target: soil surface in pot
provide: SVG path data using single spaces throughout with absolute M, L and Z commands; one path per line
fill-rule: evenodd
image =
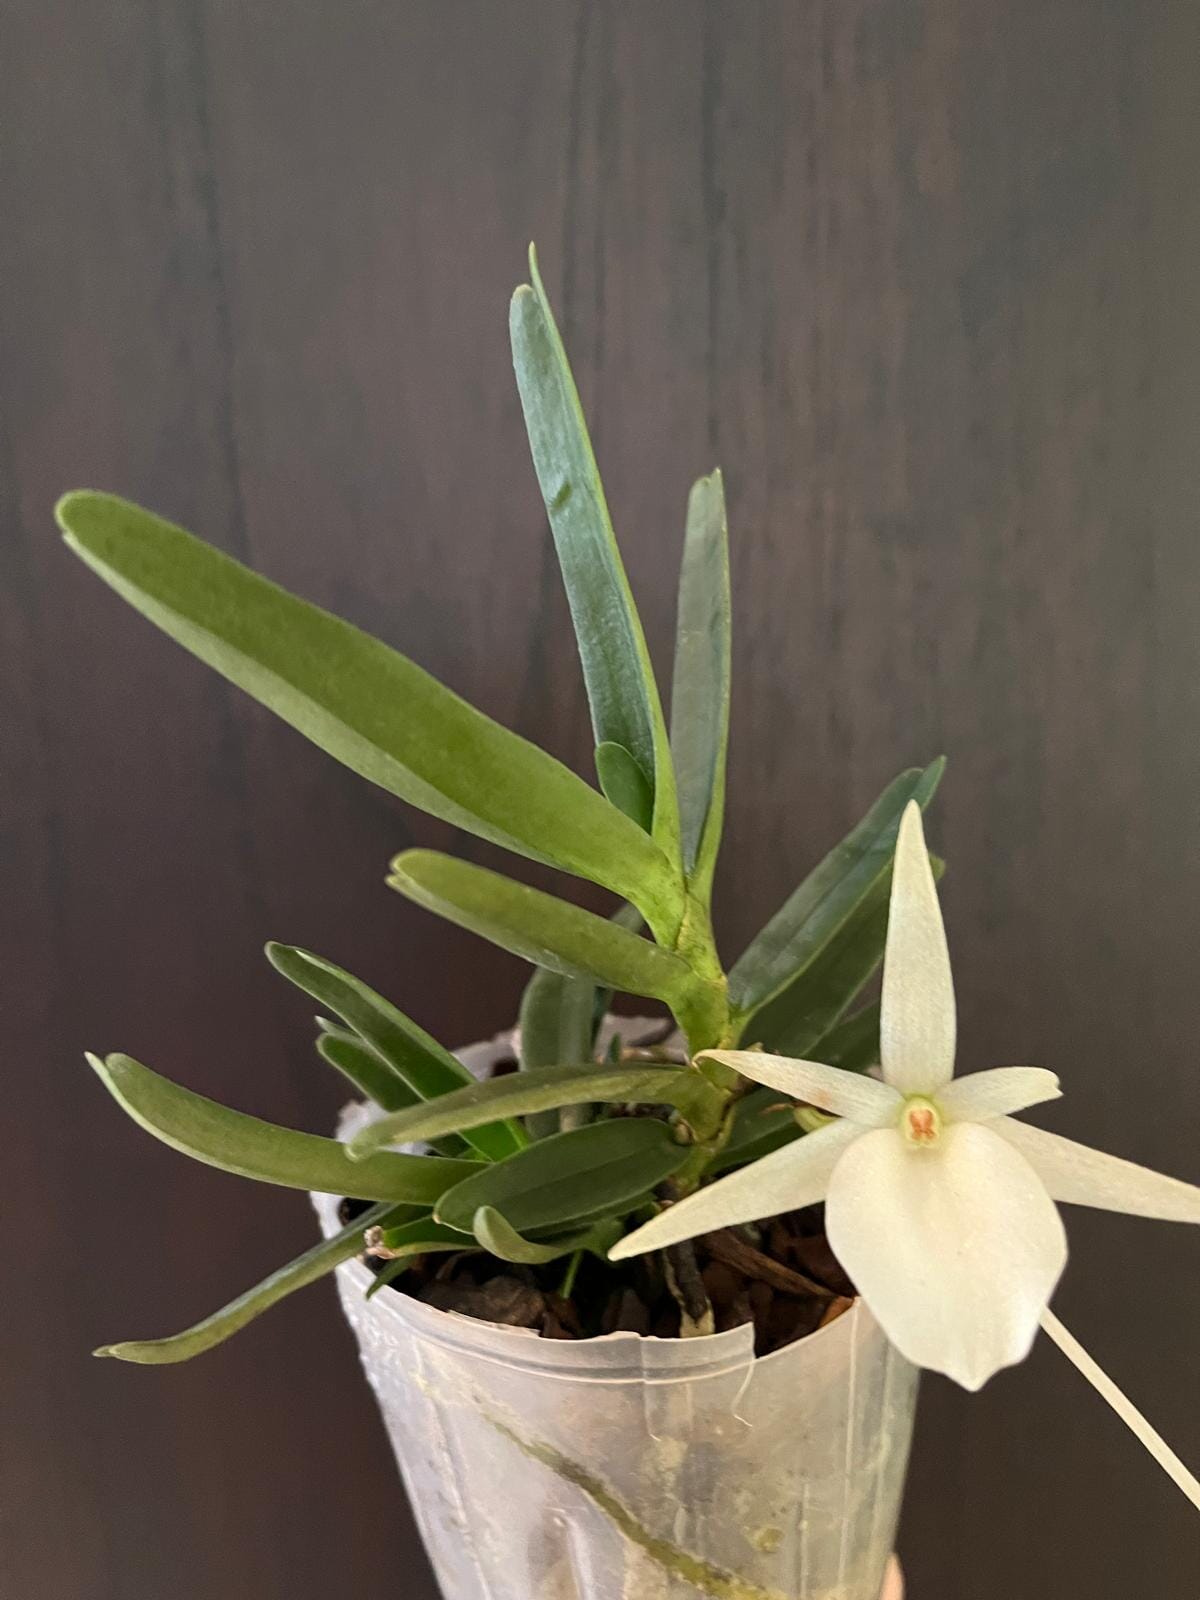
M 568 1297 L 562 1295 L 566 1261 L 533 1268 L 504 1262 L 477 1250 L 414 1257 L 407 1271 L 380 1292 L 403 1293 L 435 1307 L 499 1324 L 531 1329 L 548 1338 L 580 1339 L 622 1330 L 661 1337 L 680 1337 L 686 1310 L 695 1331 L 721 1331 L 748 1322 L 754 1325 L 756 1354 L 764 1355 L 812 1333 L 850 1308 L 855 1291 L 832 1254 L 824 1234 L 821 1207 L 811 1207 L 758 1224 L 706 1234 L 686 1245 L 611 1266 L 585 1255 Z M 365 1202 L 343 1200 L 340 1215 L 344 1224 L 368 1207 Z M 380 1272 L 387 1263 L 364 1254 L 369 1269 Z

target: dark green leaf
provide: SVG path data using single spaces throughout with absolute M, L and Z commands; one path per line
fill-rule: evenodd
M 542 1242 L 525 1238 L 494 1208 L 483 1206 L 474 1214 L 473 1231 L 479 1244 L 492 1255 L 507 1262 L 526 1265 L 541 1265 L 583 1249 L 588 1249 L 603 1259 L 623 1230 L 619 1220 L 596 1224 L 588 1228 Z
M 674 1008 L 697 983 L 690 969 L 680 958 L 614 923 L 543 892 L 467 862 L 431 851 L 411 850 L 393 859 L 388 884 L 423 906 L 542 967 L 573 977 L 585 978 L 628 993 L 661 999 Z
M 343 1075 L 360 1094 L 386 1111 L 395 1111 L 414 1103 L 418 1097 L 361 1039 L 341 1029 L 327 1028 L 320 1032 L 316 1040 L 318 1054 Z
M 87 1059 L 114 1097 L 132 1118 L 161 1141 L 202 1162 L 239 1175 L 292 1188 L 376 1200 L 431 1205 L 450 1187 L 479 1168 L 476 1162 L 382 1152 L 363 1162 L 350 1162 L 341 1142 L 287 1129 L 229 1109 L 161 1077 L 126 1055 L 114 1054 L 103 1060 L 89 1053 Z
M 613 742 L 628 751 L 645 773 L 654 777 L 654 834 L 672 861 L 678 856 L 678 817 L 669 747 L 650 658 L 617 545 L 578 394 L 531 248 L 530 265 L 532 284 L 517 288 L 509 312 L 514 365 L 533 458 L 551 526 L 578 643 L 597 745 Z
M 361 1215 L 336 1234 L 315 1245 L 213 1314 L 174 1336 L 144 1341 L 128 1341 L 100 1347 L 93 1354 L 140 1364 L 167 1364 L 185 1361 L 220 1344 L 279 1301 L 332 1271 L 337 1265 L 361 1252 L 364 1229 L 409 1215 L 411 1208 L 382 1204 Z
M 349 768 L 434 815 L 520 853 L 606 885 L 667 927 L 678 920 L 683 903 L 673 867 L 641 830 L 567 768 L 477 711 L 403 656 L 331 614 L 300 600 L 223 554 L 146 510 L 111 495 L 82 491 L 64 497 L 56 512 L 69 545 L 122 597 L 194 654 L 248 692 Z
M 797 979 L 891 869 L 900 818 L 908 801 L 915 797 L 924 809 L 936 790 L 945 762 L 941 757 L 925 770 L 911 769 L 893 781 L 851 833 L 810 874 L 749 946 L 729 974 L 730 999 L 737 1010 L 752 1015 Z
M 269 961 L 288 979 L 341 1018 L 420 1099 L 429 1100 L 475 1082 L 469 1071 L 428 1033 L 365 984 L 334 964 L 303 950 L 273 942 L 265 947 Z M 490 1160 L 510 1154 L 524 1143 L 522 1132 L 509 1126 L 479 1128 L 467 1142 Z
M 581 1064 L 552 1066 L 475 1083 L 429 1103 L 394 1113 L 367 1126 L 349 1142 L 348 1150 L 353 1159 L 392 1144 L 425 1141 L 440 1134 L 466 1131 L 502 1116 L 514 1117 L 583 1103 L 652 1104 L 677 1107 L 684 1112 L 709 1106 L 716 1094 L 707 1079 L 695 1069 L 670 1066 L 608 1066 Z
M 807 1058 L 816 1043 L 837 1021 L 878 968 L 882 959 L 887 932 L 890 874 L 885 874 L 844 924 L 806 966 L 799 978 L 753 1015 L 750 1025 L 755 1041 L 776 1054 Z
M 653 789 L 645 772 L 633 756 L 622 746 L 610 741 L 596 746 L 595 763 L 601 789 L 610 802 L 649 832 L 652 826 L 653 804 Z
M 672 698 L 670 743 L 678 782 L 683 862 L 698 892 L 707 899 L 722 829 L 729 716 L 731 611 L 728 543 L 722 474 L 718 470 L 696 482 L 689 496 L 684 552 L 680 582 Z
M 760 1087 L 747 1094 L 736 1102 L 732 1131 L 725 1145 L 709 1170 L 713 1176 L 757 1159 L 799 1136 L 801 1132 L 790 1106 L 779 1092 L 766 1087 Z
M 875 1001 L 836 1024 L 814 1045 L 813 1058 L 848 1071 L 864 1071 L 880 1062 L 879 1022 L 880 1014 L 879 1001 Z
M 592 980 L 571 978 L 544 968 L 536 968 L 522 996 L 519 1014 L 520 1061 L 523 1072 L 544 1067 L 592 1060 L 595 1025 L 596 988 Z M 524 1124 L 533 1138 L 543 1138 L 559 1130 L 559 1119 L 556 1110 L 528 1114 Z
M 592 1124 L 539 1141 L 501 1163 L 483 1167 L 442 1197 L 434 1213 L 439 1221 L 468 1232 L 480 1206 L 494 1206 L 518 1232 L 562 1228 L 595 1220 L 629 1209 L 684 1163 L 690 1148 L 677 1142 L 667 1124 L 646 1118 L 619 1118 Z
M 434 1222 L 431 1216 L 424 1216 L 402 1226 L 385 1229 L 381 1242 L 392 1254 L 375 1276 L 364 1297 L 369 1299 L 411 1267 L 417 1258 L 428 1254 L 472 1250 L 475 1244 L 469 1235 Z
M 891 874 L 889 869 L 883 874 L 849 918 L 818 953 L 795 982 L 755 1013 L 751 1025 L 755 1041 L 774 1053 L 802 1058 L 815 1057 L 817 1045 L 845 1012 L 882 963 L 887 933 Z M 944 863 L 931 857 L 935 878 L 940 878 Z
M 360 1038 L 343 1030 L 330 1028 L 317 1037 L 316 1047 L 319 1054 L 366 1094 L 372 1073 L 383 1070 L 375 1054 Z M 412 1090 L 389 1072 L 387 1078 L 387 1088 L 393 1103 L 382 1108 L 399 1110 L 404 1105 L 419 1104 L 419 1098 Z M 429 1141 L 431 1149 L 443 1155 L 460 1157 L 469 1147 L 456 1135 Z M 381 1107 L 383 1102 L 370 1095 Z

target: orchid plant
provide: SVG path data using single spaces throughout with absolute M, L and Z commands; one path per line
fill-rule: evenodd
M 1056 1200 L 1200 1222 L 1200 1191 L 1013 1120 L 1013 1113 L 1058 1096 L 1058 1079 L 1040 1068 L 1003 1068 L 954 1080 L 955 1011 L 949 963 L 921 814 L 938 788 L 942 760 L 902 773 L 794 891 L 728 971 L 717 950 L 710 907 L 723 820 L 729 696 L 730 576 L 721 473 L 698 480 L 688 498 L 669 727 L 621 560 L 570 368 L 531 252 L 531 282 L 515 291 L 510 318 L 514 363 L 530 444 L 575 627 L 595 737 L 596 787 L 478 711 L 389 646 L 284 590 L 151 512 L 111 495 L 81 490 L 59 502 L 58 519 L 71 548 L 137 610 L 336 759 L 394 795 L 483 839 L 602 886 L 617 902 L 607 918 L 476 864 L 424 849 L 396 856 L 386 882 L 409 899 L 527 959 L 535 967 L 520 1005 L 519 1072 L 481 1082 L 418 1023 L 335 962 L 285 943 L 266 947 L 272 965 L 319 1006 L 316 1052 L 372 1106 L 370 1121 L 346 1143 L 276 1126 L 216 1104 L 121 1054 L 87 1058 L 122 1107 L 149 1132 L 199 1161 L 262 1181 L 359 1199 L 368 1210 L 214 1314 L 173 1337 L 109 1345 L 97 1353 L 145 1364 L 184 1360 L 219 1343 L 276 1302 L 369 1247 L 387 1262 L 372 1293 L 432 1252 L 466 1251 L 537 1266 L 564 1259 L 567 1291 L 582 1258 L 608 1263 L 824 1200 L 830 1245 L 886 1333 L 907 1358 L 974 1388 L 1027 1353 L 1040 1323 L 1113 1402 L 1198 1506 L 1200 1486 L 1047 1310 L 1067 1254 Z M 672 1014 L 679 1038 L 644 1050 L 606 1046 L 600 1024 L 614 991 L 660 1001 Z M 881 1001 L 866 997 L 882 962 Z M 682 1331 L 706 1331 L 690 1313 Z

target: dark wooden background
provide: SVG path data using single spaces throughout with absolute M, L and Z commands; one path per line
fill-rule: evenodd
M 201 1090 L 296 1126 L 327 1128 L 340 1095 L 311 1052 L 306 1007 L 260 959 L 266 937 L 305 943 L 364 973 L 454 1043 L 504 1025 L 519 993 L 519 965 L 441 925 L 382 887 L 388 854 L 415 839 L 478 851 L 339 769 L 132 616 L 58 545 L 50 514 L 57 492 L 83 483 L 128 492 L 395 642 L 480 705 L 585 769 L 590 747 L 581 687 L 509 368 L 505 305 L 533 236 L 569 340 L 653 649 L 666 667 L 685 491 L 718 460 L 731 492 L 737 633 L 731 812 L 718 909 L 731 953 L 900 765 L 946 750 L 952 761 L 932 831 L 951 864 L 944 892 L 961 994 L 963 1065 L 1034 1060 L 1062 1070 L 1070 1094 L 1056 1126 L 1198 1179 L 1200 513 L 1199 12 L 1186 0 L 580 4 L 559 0 L 382 0 L 243 7 L 232 0 L 11 0 L 0 10 L 3 670 L 3 1280 L 0 1508 L 4 1592 L 36 1600 L 311 1600 L 432 1596 L 378 1420 L 326 1284 L 191 1366 L 144 1371 L 88 1358 L 102 1339 L 174 1331 L 309 1240 L 306 1204 L 188 1164 L 123 1120 L 82 1066 L 82 1048 L 124 1048 Z M 928 1382 L 902 1542 L 916 1600 L 1194 1597 L 1200 1576 L 1196 1517 L 1052 1349 L 973 1398 Z M 1200 1239 L 1187 1231 L 1087 1213 L 1069 1217 L 1075 1255 L 1058 1306 L 1194 1463 L 1200 1462 Z

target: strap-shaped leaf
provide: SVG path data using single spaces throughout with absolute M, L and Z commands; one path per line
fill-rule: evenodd
M 630 1209 L 687 1160 L 690 1147 L 677 1142 L 667 1124 L 647 1118 L 620 1118 L 587 1125 L 537 1142 L 505 1161 L 483 1167 L 444 1195 L 435 1209 L 436 1220 L 468 1232 L 481 1205 L 496 1208 L 521 1234 L 593 1222 Z
M 401 1011 L 347 971 L 305 950 L 272 942 L 265 947 L 268 958 L 278 971 L 325 1007 L 333 1011 L 385 1061 L 397 1077 L 423 1100 L 430 1100 L 476 1081 L 456 1058 Z M 498 1159 L 511 1153 L 525 1142 L 521 1130 L 502 1126 L 478 1128 L 468 1142 L 488 1159 Z
M 631 754 L 621 745 L 609 741 L 596 746 L 595 765 L 601 789 L 610 802 L 647 831 L 652 828 L 653 808 L 653 786 L 645 771 Z
M 574 379 L 539 275 L 535 250 L 530 248 L 531 285 L 517 287 L 510 306 L 510 328 L 514 365 L 535 468 L 548 513 L 578 643 L 597 745 L 612 742 L 625 749 L 654 784 L 653 834 L 673 861 L 678 853 L 678 811 L 666 729 L 646 643 L 618 548 Z
M 317 1036 L 316 1047 L 319 1055 L 343 1075 L 362 1093 L 386 1110 L 398 1110 L 405 1106 L 419 1103 L 419 1096 L 385 1067 L 373 1050 L 359 1037 L 343 1029 L 330 1027 Z M 460 1156 L 469 1148 L 464 1141 L 455 1135 L 429 1141 L 431 1149 L 442 1155 Z M 386 1074 L 385 1082 L 380 1086 L 390 1096 L 390 1106 L 366 1087 L 377 1080 L 379 1074 Z
M 803 1058 L 818 1058 L 816 1048 L 849 1007 L 882 963 L 887 933 L 891 873 L 885 872 L 853 913 L 803 971 L 799 978 L 754 1015 L 751 1025 L 755 1041 L 777 1054 Z M 941 876 L 945 863 L 931 856 L 935 879 Z
M 525 855 L 601 883 L 668 925 L 682 904 L 674 871 L 645 834 L 581 779 L 545 753 L 480 713 L 399 653 L 340 619 L 299 599 L 159 516 L 114 496 L 82 490 L 60 500 L 57 515 L 70 547 L 118 593 L 170 636 L 351 769 L 431 814 Z
M 473 864 L 432 851 L 411 850 L 394 858 L 387 883 L 409 898 L 535 964 L 571 977 L 585 978 L 623 992 L 660 999 L 675 1008 L 697 982 L 689 967 L 678 957 L 614 923 L 553 896 Z
M 801 1130 L 790 1105 L 783 1101 L 778 1091 L 760 1086 L 739 1099 L 735 1105 L 732 1128 L 728 1139 L 709 1170 L 715 1176 L 734 1167 L 747 1164 L 800 1136 Z
M 571 978 L 544 968 L 536 968 L 522 995 L 519 1013 L 520 1064 L 523 1071 L 576 1062 L 591 1061 L 593 1054 L 596 988 L 592 980 Z M 533 1138 L 542 1138 L 559 1131 L 559 1119 L 556 1110 L 527 1114 L 524 1125 Z
M 326 1027 L 319 1033 L 315 1042 L 318 1054 L 344 1076 L 364 1098 L 371 1101 L 385 1111 L 394 1111 L 415 1103 L 418 1097 L 377 1054 L 356 1035 L 340 1028 Z
M 578 1064 L 553 1066 L 477 1082 L 429 1103 L 396 1112 L 368 1125 L 349 1142 L 347 1150 L 353 1160 L 392 1144 L 420 1142 L 447 1133 L 463 1133 L 501 1116 L 514 1117 L 583 1103 L 652 1104 L 676 1107 L 685 1113 L 700 1106 L 717 1106 L 719 1098 L 707 1079 L 696 1069 L 670 1066 L 613 1066 Z
M 683 862 L 696 894 L 708 899 L 723 824 L 730 688 L 731 614 L 728 538 L 722 474 L 719 469 L 694 483 L 689 497 L 677 613 L 677 632 L 672 686 L 670 742 L 678 784 Z
M 841 1020 L 818 1041 L 813 1050 L 813 1058 L 843 1070 L 860 1072 L 879 1064 L 881 1058 L 879 1034 L 880 1006 L 877 1000 L 862 1009 Z
M 461 1231 L 440 1225 L 427 1215 L 400 1226 L 385 1230 L 381 1241 L 392 1256 L 375 1275 L 364 1296 L 368 1300 L 410 1268 L 418 1257 L 429 1254 L 469 1250 L 474 1248 L 474 1241 Z
M 351 1162 L 341 1142 L 277 1126 L 223 1106 L 166 1079 L 126 1055 L 114 1054 L 103 1060 L 89 1053 L 87 1060 L 124 1110 L 140 1125 L 164 1143 L 208 1165 L 246 1177 L 291 1188 L 369 1199 L 432 1206 L 445 1190 L 478 1169 L 477 1162 L 383 1152 L 361 1162 Z
M 603 1259 L 622 1231 L 622 1224 L 617 1220 L 601 1223 L 551 1240 L 539 1241 L 526 1238 L 514 1228 L 500 1212 L 491 1207 L 483 1206 L 476 1213 L 472 1229 L 479 1244 L 492 1255 L 507 1262 L 526 1265 L 541 1265 L 585 1249 Z
M 320 1278 L 361 1251 L 365 1228 L 397 1223 L 410 1214 L 411 1208 L 380 1204 L 360 1216 L 336 1234 L 316 1244 L 211 1315 L 175 1335 L 151 1340 L 120 1342 L 98 1348 L 93 1354 L 140 1364 L 169 1364 L 185 1361 L 219 1345 L 279 1301 Z
M 892 782 L 850 834 L 825 857 L 751 943 L 732 969 L 729 981 L 731 1002 L 741 1012 L 754 1013 L 796 980 L 890 870 L 900 818 L 908 801 L 916 797 L 923 809 L 933 796 L 944 769 L 944 758 L 940 758 L 923 771 L 911 768 Z

